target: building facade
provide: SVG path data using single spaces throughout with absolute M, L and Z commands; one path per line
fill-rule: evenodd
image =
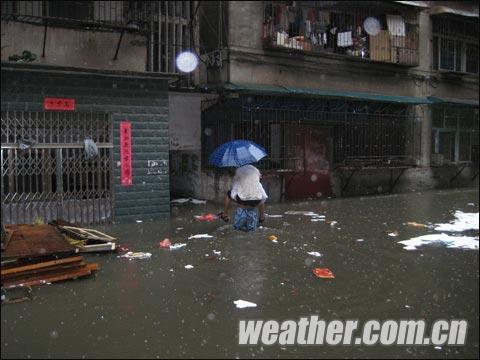
M 201 114 L 201 122 L 196 116 L 188 117 L 192 133 L 185 129 L 174 131 L 175 139 L 171 151 L 172 173 L 178 195 L 190 195 L 219 201 L 229 186 L 230 173 L 209 166 L 208 156 L 214 148 L 224 142 L 239 138 L 253 140 L 266 148 L 269 156 L 258 163 L 263 175 L 263 182 L 272 200 L 375 194 L 463 186 L 478 186 L 478 4 L 471 2 L 433 2 L 411 1 L 376 2 L 294 1 L 231 1 L 227 2 L 208 2 L 210 19 L 199 18 L 200 25 L 208 21 L 219 25 L 212 34 L 200 27 L 200 38 L 205 66 L 199 77 L 201 90 L 212 98 L 196 99 L 195 112 Z
M 180 77 L 175 67 L 175 56 L 190 44 L 190 14 L 193 2 L 105 1 L 4 1 L 1 5 L 2 32 L 1 111 L 2 223 L 30 223 L 40 219 L 44 222 L 59 218 L 76 223 L 117 222 L 166 218 L 170 213 L 169 127 L 169 83 L 180 82 L 188 87 L 189 77 Z M 86 151 L 93 148 L 93 155 Z

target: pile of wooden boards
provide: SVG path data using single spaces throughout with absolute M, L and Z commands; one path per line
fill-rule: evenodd
M 69 243 L 57 227 L 52 225 L 25 225 L 5 225 L 2 231 L 1 274 L 1 284 L 3 288 L 38 285 L 46 284 L 64 280 L 73 279 L 89 275 L 94 271 L 98 270 L 98 264 L 89 264 L 84 261 L 83 257 L 78 255 L 80 249 Z
M 98 263 L 88 264 L 84 261 L 82 256 L 76 256 L 72 257 L 68 257 L 55 260 L 37 262 L 22 266 L 2 267 L 1 272 L 2 287 L 26 286 L 41 285 L 69 279 L 73 279 L 89 275 L 94 271 L 98 270 Z

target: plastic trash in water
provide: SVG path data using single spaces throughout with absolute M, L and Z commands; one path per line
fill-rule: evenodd
M 213 221 L 218 219 L 218 216 L 214 214 L 210 213 L 209 214 L 201 215 L 196 215 L 195 218 L 196 220 L 203 221 L 209 221 L 207 222 Z
M 214 237 L 208 234 L 195 234 L 197 235 L 192 235 L 188 238 L 189 240 L 193 239 L 208 238 L 212 238 Z
M 268 238 L 268 240 L 272 241 L 276 241 L 278 238 L 274 235 L 270 235 Z
M 191 198 L 190 201 L 194 204 L 206 204 L 207 201 L 206 200 L 202 200 Z
M 187 198 L 179 198 L 181 199 L 176 199 L 169 201 L 172 203 L 182 204 L 187 202 L 191 199 Z
M 330 279 L 334 279 L 335 277 L 333 273 L 330 269 L 326 268 L 315 268 L 312 270 L 316 277 L 317 276 L 319 278 Z
M 427 228 L 429 227 L 428 225 L 415 222 L 407 222 L 407 225 L 415 227 L 423 228 Z
M 393 237 L 397 237 L 399 235 L 398 231 L 393 231 L 391 232 L 390 233 L 389 231 L 388 236 Z
M 148 252 L 134 252 L 130 251 L 125 254 L 117 257 L 124 258 L 128 258 L 129 260 L 136 259 L 143 259 L 150 258 L 152 254 Z
M 193 265 L 187 264 L 189 265 L 185 265 L 184 268 L 188 270 L 191 269 L 195 268 L 194 267 Z
M 275 215 L 265 214 L 266 217 L 273 218 L 281 218 L 284 216 L 282 215 Z
M 171 243 L 170 239 L 167 238 L 159 242 L 159 247 L 162 248 L 170 248 L 172 244 Z
M 313 251 L 314 252 L 307 252 L 307 254 L 313 256 L 317 257 L 321 257 L 322 255 L 321 253 Z
M 186 246 L 188 244 L 184 243 L 176 243 L 178 244 L 173 244 L 170 246 L 170 250 L 177 250 L 181 248 Z
M 241 309 L 244 308 L 253 307 L 257 307 L 257 303 L 256 305 L 255 303 L 243 300 L 237 300 L 233 302 L 236 306 L 236 307 Z
M 89 138 L 86 138 L 84 141 L 84 145 L 85 155 L 86 159 L 92 159 L 98 155 L 98 150 L 97 146 L 93 140 Z

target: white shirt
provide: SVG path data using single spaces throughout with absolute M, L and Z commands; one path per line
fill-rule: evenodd
M 231 191 L 231 196 L 234 200 L 238 194 L 239 199 L 246 201 L 253 200 L 262 200 L 263 203 L 268 197 L 260 181 L 260 171 L 255 167 L 251 165 L 245 165 L 236 169 L 236 173 L 234 177 L 232 186 Z

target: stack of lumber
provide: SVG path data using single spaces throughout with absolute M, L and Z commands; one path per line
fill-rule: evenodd
M 10 235 L 8 241 L 4 241 L 1 256 L 1 286 L 7 288 L 21 286 L 41 285 L 90 275 L 93 271 L 98 270 L 98 264 L 89 264 L 84 261 L 83 257 L 78 255 L 79 249 L 68 242 L 55 226 L 47 225 L 25 225 L 5 225 L 5 233 Z

